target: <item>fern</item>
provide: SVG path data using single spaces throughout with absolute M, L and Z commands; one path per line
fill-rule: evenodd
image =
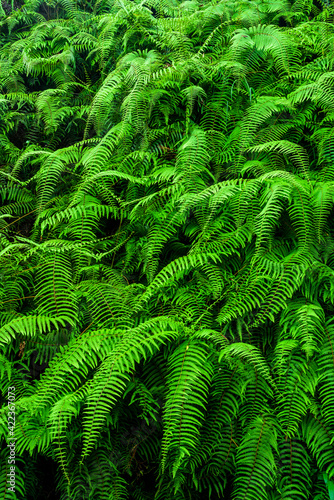
M 17 481 L 16 498 L 38 498 L 57 495 L 64 499 L 182 499 L 219 498 L 279 500 L 310 499 L 327 500 L 333 494 L 333 303 L 334 299 L 333 177 L 333 8 L 330 2 L 249 0 L 202 2 L 103 0 L 95 2 L 29 0 L 2 5 L 0 51 L 0 378 L 1 396 L 0 425 L 2 441 L 7 448 L 8 388 L 15 386 Z M 1 451 L 0 497 L 6 498 L 6 453 Z M 44 486 L 38 476 L 43 463 L 52 468 L 52 481 Z

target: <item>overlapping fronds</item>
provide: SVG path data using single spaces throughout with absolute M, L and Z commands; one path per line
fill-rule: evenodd
M 238 500 L 329 500 L 334 492 L 334 238 L 333 215 L 334 193 L 334 95 L 333 6 L 330 1 L 294 0 L 160 1 L 101 0 L 92 2 L 66 0 L 2 2 L 0 10 L 0 384 L 1 391 L 0 432 L 4 447 L 0 454 L 0 498 L 14 498 L 5 486 L 8 469 L 8 422 L 12 410 L 6 398 L 15 387 L 16 498 L 50 498 L 57 490 L 61 499 L 197 500 L 222 498 Z M 52 486 L 38 480 L 41 466 L 52 471 Z

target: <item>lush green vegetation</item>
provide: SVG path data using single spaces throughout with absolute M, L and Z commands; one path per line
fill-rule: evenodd
M 331 1 L 241 0 L 186 1 L 170 0 L 26 1 L 2 2 L 0 25 L 0 314 L 1 438 L 0 497 L 24 499 L 165 500 L 172 499 L 319 500 L 334 499 L 334 271 L 334 6 Z M 8 458 L 8 387 L 16 387 L 16 494 L 7 490 Z

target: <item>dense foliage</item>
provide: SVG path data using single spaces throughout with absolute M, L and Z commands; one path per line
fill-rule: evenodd
M 334 128 L 334 5 L 328 0 L 214 0 L 210 1 L 146 0 L 51 0 L 3 1 L 0 11 L 0 328 L 1 438 L 0 497 L 24 499 L 164 500 L 175 499 L 293 500 L 333 498 L 334 478 Z M 8 387 L 16 387 L 16 495 L 7 490 L 8 458 Z

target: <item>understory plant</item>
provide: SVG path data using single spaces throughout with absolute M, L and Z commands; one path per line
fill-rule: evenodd
M 91 0 L 16 0 L 0 8 L 0 400 L 0 497 L 4 499 L 117 500 L 194 500 L 223 498 L 237 500 L 334 500 L 334 132 L 334 6 L 332 0 L 190 0 Z M 10 442 L 15 441 L 15 489 L 8 486 Z M 12 435 L 7 427 L 15 407 L 15 424 Z

